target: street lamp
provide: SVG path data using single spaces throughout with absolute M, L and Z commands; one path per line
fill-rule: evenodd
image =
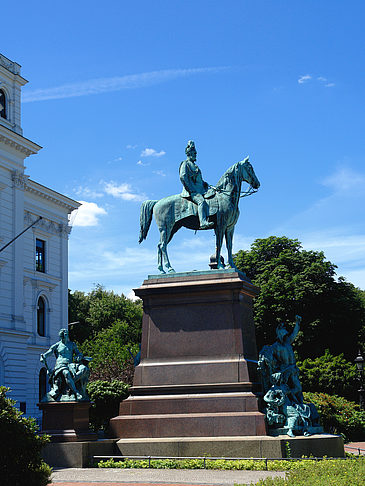
M 360 408 L 361 410 L 365 410 L 365 401 L 364 394 L 365 390 L 363 386 L 363 373 L 364 359 L 361 354 L 360 350 L 359 349 L 358 354 L 358 355 L 355 360 L 358 372 L 358 378 L 360 383 L 360 387 L 358 391 L 359 393 L 359 400 Z

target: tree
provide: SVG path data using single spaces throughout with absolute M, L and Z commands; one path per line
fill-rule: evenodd
M 260 290 L 259 296 L 255 299 L 254 310 L 258 348 L 275 341 L 275 330 L 279 319 L 291 323 L 297 313 L 303 317 L 302 328 L 295 342 L 295 348 L 300 359 L 324 355 L 326 348 L 335 356 L 343 352 L 347 360 L 352 360 L 358 344 L 360 330 L 365 319 L 365 306 L 361 291 L 341 277 L 336 280 L 335 265 L 325 259 L 323 252 L 310 251 L 304 250 L 299 240 L 272 236 L 267 238 L 255 240 L 249 251 L 239 251 L 235 256 L 235 262 L 238 268 L 245 273 Z
M 324 355 L 314 359 L 308 358 L 301 362 L 297 362 L 300 372 L 300 380 L 304 391 L 309 392 L 320 392 L 332 395 L 338 395 L 353 401 L 358 401 L 358 389 L 359 385 L 357 377 L 356 364 L 346 361 L 342 352 L 339 356 L 333 356 L 327 349 Z
M 22 413 L 15 406 L 15 401 L 6 397 L 6 394 L 9 389 L 5 387 L 0 387 L 0 477 L 2 486 L 45 486 L 50 483 L 51 469 L 41 458 L 41 450 L 48 441 L 48 437 L 39 437 L 37 434 L 37 426 L 35 420 L 31 418 L 25 418 Z
M 122 294 L 118 295 L 112 291 L 107 291 L 99 284 L 88 294 L 79 291 L 69 292 L 69 322 L 79 321 L 79 324 L 72 326 L 71 331 L 71 338 L 81 344 L 85 339 L 89 339 L 96 335 L 99 331 L 111 327 L 115 322 L 124 321 L 133 329 L 136 335 L 140 335 L 142 315 L 142 302 L 139 300 L 135 302 L 129 299 Z
M 85 356 L 90 356 L 94 359 L 90 364 L 91 373 L 90 377 L 90 381 L 99 380 L 121 380 L 128 384 L 132 384 L 134 370 L 133 361 L 129 353 L 128 348 L 130 348 L 133 354 L 137 354 L 141 335 L 141 330 L 129 325 L 126 321 L 117 321 L 110 327 L 102 330 L 97 333 L 90 339 L 85 340 L 79 347 Z

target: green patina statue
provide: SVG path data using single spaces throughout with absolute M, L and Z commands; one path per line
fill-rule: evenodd
M 220 256 L 223 240 L 225 236 L 228 255 L 228 264 L 230 268 L 235 268 L 232 253 L 232 243 L 234 228 L 238 220 L 239 214 L 238 206 L 240 197 L 252 194 L 259 188 L 260 184 L 250 163 L 248 157 L 230 167 L 219 180 L 215 187 L 209 185 L 203 180 L 201 172 L 196 163 L 196 151 L 194 141 L 189 141 L 185 150 L 187 157 L 180 165 L 179 172 L 180 179 L 183 185 L 183 190 L 181 194 L 174 195 L 158 200 L 144 202 L 141 207 L 139 244 L 146 238 L 153 216 L 154 216 L 160 232 L 160 241 L 158 245 L 158 270 L 165 274 L 164 265 L 169 272 L 174 272 L 167 253 L 167 245 L 171 240 L 176 231 L 183 227 L 195 230 L 203 230 L 214 229 L 216 237 L 216 258 L 218 269 L 223 267 Z M 251 186 L 247 192 L 241 194 L 241 187 L 243 180 Z
M 86 386 L 89 378 L 90 372 L 88 364 L 91 358 L 85 357 L 78 349 L 75 343 L 69 340 L 68 329 L 62 329 L 58 332 L 61 340 L 51 346 L 48 351 L 40 356 L 40 360 L 46 367 L 51 388 L 49 392 L 44 395 L 41 402 L 66 401 L 90 401 L 86 391 Z M 56 357 L 56 362 L 53 370 L 51 371 L 47 363 L 47 358 L 53 355 Z
M 259 354 L 258 368 L 261 374 L 263 386 L 266 418 L 271 431 L 288 435 L 292 437 L 299 434 L 310 435 L 316 432 L 323 432 L 318 425 L 319 416 L 314 404 L 304 404 L 301 384 L 299 378 L 299 371 L 297 367 L 292 344 L 298 333 L 300 328 L 301 317 L 297 315 L 293 331 L 289 333 L 282 322 L 276 328 L 277 341 L 272 346 L 264 346 Z

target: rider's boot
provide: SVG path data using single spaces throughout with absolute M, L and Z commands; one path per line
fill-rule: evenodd
M 204 220 L 206 221 L 201 222 L 199 229 L 202 230 L 206 229 L 210 229 L 214 227 L 214 222 L 209 222 L 208 220 Z
M 202 230 L 206 229 L 210 229 L 214 227 L 214 223 L 208 221 L 208 215 L 209 209 L 207 203 L 203 200 L 202 202 L 198 203 L 198 213 L 200 224 L 200 225 L 199 229 Z

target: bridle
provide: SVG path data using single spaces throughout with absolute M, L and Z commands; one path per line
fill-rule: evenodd
M 210 185 L 208 186 L 216 191 L 216 192 L 227 195 L 236 194 L 239 194 L 239 198 L 241 198 L 249 196 L 257 192 L 258 190 L 259 189 L 254 189 L 251 184 L 250 185 L 247 191 L 241 191 L 238 193 L 238 191 L 227 191 L 223 189 L 215 187 L 215 186 Z M 252 178 L 252 174 L 248 174 L 251 176 Z

